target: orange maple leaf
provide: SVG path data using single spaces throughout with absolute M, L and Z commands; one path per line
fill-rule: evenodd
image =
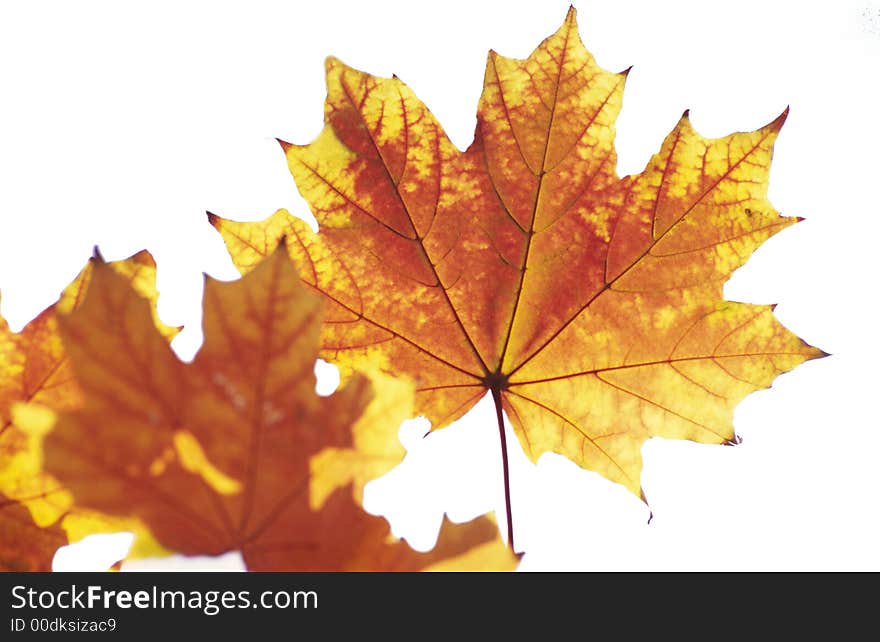
M 388 471 L 404 454 L 395 437 L 400 421 L 411 412 L 411 389 L 405 394 L 381 377 L 352 376 L 345 387 L 326 399 L 315 394 L 314 366 L 324 301 L 301 286 L 290 260 L 282 248 L 246 277 L 226 284 L 207 278 L 205 289 L 204 344 L 191 365 L 180 361 L 154 325 L 149 303 L 110 267 L 97 263 L 83 305 L 58 321 L 66 350 L 84 396 L 81 406 L 62 413 L 45 441 L 46 469 L 73 492 L 77 505 L 109 514 L 138 518 L 166 549 L 188 555 L 215 555 L 238 549 L 250 570 L 391 570 L 421 568 L 491 541 L 483 521 L 457 527 L 465 536 L 427 556 L 416 552 L 403 542 L 388 542 L 388 526 L 384 519 L 365 513 L 357 501 L 368 476 Z M 320 474 L 312 462 L 320 456 L 320 467 L 332 467 L 339 456 L 349 463 L 344 475 Z M 392 386 L 392 394 L 382 394 L 378 409 L 370 409 L 373 386 Z M 488 530 L 504 550 L 494 525 Z
M 70 369 L 57 327 L 57 315 L 71 312 L 80 305 L 91 277 L 91 261 L 64 290 L 58 301 L 42 312 L 18 333 L 12 332 L 4 319 L 0 318 L 0 408 L 0 436 L 13 427 L 12 408 L 17 403 L 35 403 L 59 410 L 75 407 L 81 398 Z M 112 263 L 113 268 L 131 282 L 140 293 L 154 301 L 159 297 L 155 284 L 156 266 L 149 253 L 142 251 L 127 259 Z M 155 321 L 165 335 L 173 337 L 177 329 L 166 327 L 156 316 Z
M 25 566 L 50 571 L 54 550 L 93 531 L 119 530 L 120 524 L 72 508 L 72 498 L 68 490 L 42 468 L 42 439 L 53 422 L 55 412 L 76 408 L 81 401 L 81 392 L 73 374 L 58 328 L 58 316 L 76 309 L 81 303 L 92 274 L 91 261 L 65 289 L 56 303 L 46 309 L 17 333 L 11 331 L 6 321 L 0 318 L 0 494 L 4 497 L 0 514 L 0 532 L 17 534 L 4 539 L 4 563 L 10 566 Z M 141 252 L 131 257 L 111 264 L 111 268 L 143 295 L 155 302 L 159 294 L 155 286 L 156 266 L 148 252 Z M 156 316 L 154 320 L 166 338 L 172 338 L 178 330 L 161 324 Z M 46 528 L 45 533 L 37 533 L 38 528 Z
M 645 498 L 640 485 L 642 444 L 653 436 L 719 444 L 735 441 L 732 413 L 739 400 L 804 361 L 825 355 L 780 326 L 770 306 L 724 301 L 722 285 L 765 239 L 800 219 L 781 217 L 766 198 L 771 151 L 787 112 L 760 129 L 707 140 L 692 128 L 686 112 L 640 175 L 617 177 L 614 124 L 621 105 L 626 74 L 603 71 L 581 43 L 572 7 L 562 27 L 523 61 L 489 53 L 474 142 L 464 153 L 455 148 L 429 110 L 399 78 L 378 78 L 328 58 L 325 128 L 310 145 L 282 143 L 293 178 L 320 225 L 318 234 L 282 210 L 261 223 L 237 223 L 209 214 L 241 272 L 247 272 L 283 235 L 305 281 L 329 301 L 321 354 L 346 372 L 367 363 L 416 382 L 416 410 L 439 428 L 464 415 L 488 390 L 496 404 L 507 478 L 502 408 L 508 415 L 522 447 L 534 461 L 545 451 L 560 453 Z M 513 539 L 508 495 L 508 541 Z

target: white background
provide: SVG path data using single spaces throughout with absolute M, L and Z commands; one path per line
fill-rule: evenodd
M 880 2 L 655 2 L 577 1 L 582 39 L 601 65 L 616 72 L 632 65 L 618 127 L 619 174 L 639 172 L 686 107 L 697 130 L 710 137 L 760 127 L 790 105 L 791 112 L 778 141 L 771 174 L 770 199 L 783 213 L 808 219 L 767 241 L 725 287 L 728 299 L 777 304 L 778 319 L 806 340 L 833 354 L 780 377 L 769 390 L 752 394 L 736 410 L 735 426 L 744 443 L 734 448 L 655 440 L 645 444 L 643 484 L 653 512 L 628 492 L 556 456 L 546 455 L 534 467 L 514 445 L 512 493 L 517 545 L 527 552 L 520 570 L 880 570 L 879 423 L 877 416 L 877 280 L 880 29 Z M 488 49 L 522 58 L 562 24 L 569 2 L 206 2 L 153 2 L 3 2 L 0 15 L 0 310 L 16 330 L 53 301 L 98 245 L 111 261 L 147 247 L 159 261 L 160 313 L 168 323 L 187 325 L 174 345 L 183 358 L 191 358 L 199 345 L 201 271 L 223 279 L 236 277 L 220 240 L 205 220 L 205 209 L 235 219 L 262 219 L 280 206 L 308 218 L 274 137 L 306 144 L 322 129 L 323 60 L 328 54 L 379 76 L 395 73 L 413 88 L 463 149 L 471 140 Z M 431 548 L 443 510 L 459 521 L 503 506 L 498 440 L 491 403 L 483 403 L 459 424 L 422 440 L 419 425 L 401 430 L 410 453 L 402 466 L 368 488 L 367 508 L 388 515 L 395 532 L 420 549 Z M 55 568 L 92 568 L 125 541 L 103 539 L 89 549 L 63 549 Z M 164 560 L 172 568 L 228 568 L 240 563 L 234 554 L 218 561 Z

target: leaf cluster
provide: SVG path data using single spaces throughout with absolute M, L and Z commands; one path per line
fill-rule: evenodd
M 237 222 L 209 214 L 243 277 L 228 283 L 206 278 L 203 304 L 204 344 L 191 364 L 179 360 L 168 343 L 179 329 L 164 326 L 156 312 L 155 265 L 147 252 L 110 264 L 95 256 L 58 300 L 17 334 L 0 327 L 0 568 L 48 571 L 56 548 L 90 533 L 129 529 L 138 535 L 130 557 L 161 554 L 214 555 L 239 550 L 249 570 L 372 570 L 479 569 L 511 570 L 517 566 L 508 494 L 506 546 L 489 515 L 462 525 L 444 521 L 434 550 L 421 554 L 391 535 L 385 520 L 362 509 L 364 485 L 395 467 L 406 454 L 396 435 L 401 420 L 421 414 L 438 430 L 459 418 L 488 393 L 496 404 L 504 454 L 502 414 L 508 416 L 522 448 L 534 461 L 544 452 L 557 452 L 641 496 L 641 445 L 651 437 L 734 444 L 733 411 L 741 399 L 804 361 L 825 355 L 780 325 L 771 307 L 724 300 L 722 285 L 764 240 L 800 219 L 780 216 L 766 198 L 771 152 L 787 113 L 758 130 L 707 140 L 692 128 L 686 112 L 639 175 L 617 177 L 613 134 L 627 74 L 604 71 L 581 44 L 572 8 L 562 26 L 523 61 L 489 53 L 473 143 L 463 152 L 453 146 L 427 107 L 397 78 L 378 78 L 328 58 L 324 130 L 308 145 L 281 144 L 294 180 L 320 225 L 317 233 L 283 209 L 260 222 Z M 315 394 L 314 362 L 319 356 L 339 366 L 344 384 L 329 398 Z

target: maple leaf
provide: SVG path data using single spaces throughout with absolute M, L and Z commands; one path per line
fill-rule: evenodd
M 28 507 L 37 524 L 43 526 L 53 523 L 69 511 L 71 496 L 49 475 L 42 470 L 41 440 L 55 419 L 53 412 L 74 408 L 81 402 L 81 393 L 72 372 L 58 329 L 58 315 L 68 313 L 80 305 L 91 278 L 92 266 L 91 261 L 64 290 L 56 303 L 45 309 L 19 332 L 12 332 L 5 320 L 0 317 L 0 492 Z M 159 296 L 156 287 L 156 265 L 149 253 L 140 252 L 124 260 L 111 263 L 112 269 L 124 278 L 144 296 L 155 302 Z M 166 326 L 154 315 L 154 321 L 164 336 L 170 340 L 179 330 Z
M 204 344 L 191 364 L 180 361 L 154 325 L 148 301 L 138 295 L 124 279 L 106 265 L 96 264 L 83 305 L 58 321 L 65 348 L 84 396 L 80 406 L 62 413 L 45 441 L 45 468 L 73 492 L 78 506 L 141 520 L 165 549 L 187 555 L 216 555 L 238 549 L 250 570 L 388 570 L 420 568 L 445 559 L 446 548 L 423 556 L 402 542 L 387 543 L 388 527 L 384 519 L 367 514 L 357 502 L 368 474 L 382 474 L 398 463 L 404 452 L 394 442 L 400 421 L 411 413 L 412 390 L 403 395 L 400 382 L 372 408 L 372 388 L 384 381 L 357 374 L 329 398 L 316 395 L 314 368 L 324 301 L 303 288 L 283 247 L 245 278 L 227 283 L 206 279 L 204 299 Z M 479 524 L 462 526 L 469 535 L 450 548 L 457 556 L 488 540 Z M 340 456 L 354 465 L 341 480 L 314 468 L 337 467 Z M 316 508 L 310 500 L 312 477 L 323 499 Z
M 6 563 L 16 568 L 31 560 L 34 569 L 50 570 L 53 555 L 58 546 L 77 541 L 89 533 L 127 531 L 143 532 L 142 526 L 132 522 L 122 522 L 73 507 L 70 492 L 42 468 L 42 439 L 55 421 L 55 412 L 76 407 L 81 402 L 81 393 L 71 370 L 58 329 L 57 315 L 68 313 L 80 305 L 91 277 L 92 264 L 91 260 L 62 293 L 57 302 L 42 312 L 18 333 L 12 332 L 5 320 L 0 319 L 0 453 L 0 494 L 5 494 L 4 509 L 0 514 L 0 530 L 17 535 L 8 540 Z M 143 295 L 155 303 L 159 294 L 155 286 L 156 266 L 149 253 L 142 251 L 124 260 L 111 263 L 111 267 Z M 160 549 L 144 535 L 135 551 L 143 555 L 156 553 Z M 158 329 L 170 340 L 179 330 L 167 326 L 154 316 Z
M 560 29 L 523 61 L 489 53 L 473 144 L 463 153 L 453 146 L 432 114 L 400 79 L 375 77 L 328 58 L 324 130 L 307 146 L 281 142 L 294 180 L 319 223 L 318 234 L 282 209 L 263 223 L 237 223 L 209 214 L 241 272 L 248 272 L 284 235 L 306 282 L 329 301 L 321 354 L 346 373 L 367 363 L 416 382 L 416 410 L 439 428 L 462 416 L 488 391 L 495 398 L 507 479 L 502 409 L 508 414 L 523 450 L 534 460 L 547 451 L 560 453 L 641 496 L 641 445 L 652 436 L 718 444 L 735 442 L 732 413 L 739 400 L 805 360 L 825 356 L 777 323 L 770 306 L 724 301 L 722 285 L 765 239 L 800 219 L 780 216 L 766 198 L 772 148 L 788 111 L 763 128 L 708 140 L 693 130 L 686 112 L 640 175 L 617 177 L 613 126 L 620 109 L 626 72 L 612 74 L 599 67 L 580 41 L 573 7 Z

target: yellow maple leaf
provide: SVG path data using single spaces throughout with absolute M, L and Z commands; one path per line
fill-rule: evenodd
M 488 392 L 495 399 L 507 477 L 502 409 L 508 414 L 523 450 L 535 461 L 544 452 L 558 452 L 641 496 L 642 443 L 653 436 L 719 444 L 735 441 L 732 414 L 739 400 L 801 363 L 826 354 L 797 338 L 777 321 L 770 306 L 725 301 L 722 285 L 764 240 L 800 219 L 780 216 L 766 198 L 772 149 L 787 112 L 758 130 L 708 140 L 693 129 L 686 112 L 639 175 L 617 177 L 613 127 L 621 105 L 626 74 L 604 71 L 581 43 L 572 7 L 563 25 L 523 61 L 489 53 L 474 142 L 464 153 L 456 149 L 426 106 L 397 78 L 378 78 L 328 58 L 325 127 L 310 145 L 282 143 L 293 178 L 320 225 L 317 233 L 283 210 L 260 223 L 236 223 L 210 214 L 240 271 L 247 272 L 284 237 L 306 283 L 328 301 L 327 321 L 322 332 L 322 355 L 346 373 L 368 365 L 416 383 L 415 410 L 439 429 L 460 417 Z M 508 540 L 513 539 L 508 495 Z

